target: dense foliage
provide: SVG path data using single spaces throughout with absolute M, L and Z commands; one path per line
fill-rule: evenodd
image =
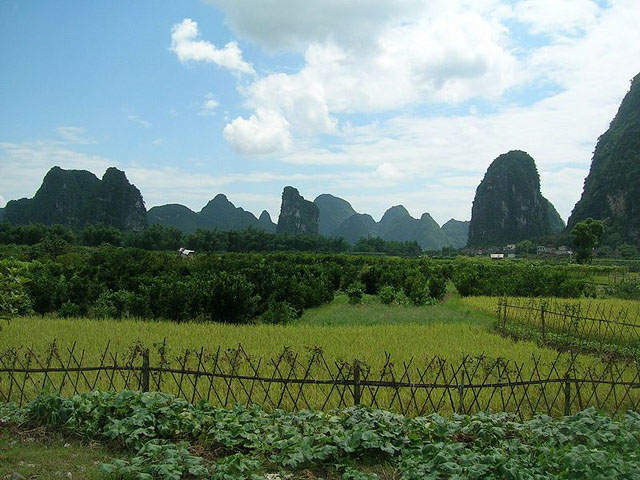
M 590 294 L 592 289 L 589 284 L 583 270 L 576 269 L 571 265 L 547 265 L 539 263 L 516 261 L 494 262 L 460 259 L 455 262 L 452 279 L 459 293 L 464 296 L 474 295 L 499 296 L 548 297 L 578 297 Z
M 603 222 L 589 218 L 578 223 L 572 228 L 571 233 L 573 239 L 573 243 L 576 248 L 576 258 L 579 263 L 590 263 L 592 259 L 594 250 L 599 244 L 601 238 L 604 232 L 604 227 Z
M 198 320 L 240 323 L 262 316 L 264 321 L 272 323 L 277 319 L 290 319 L 292 310 L 298 316 L 304 309 L 330 302 L 337 290 L 346 290 L 354 284 L 361 285 L 363 293 L 377 294 L 382 286 L 389 285 L 404 292 L 416 304 L 424 304 L 429 297 L 443 298 L 451 269 L 449 265 L 424 259 L 408 259 L 388 257 L 306 254 L 204 254 L 191 258 L 181 258 L 171 253 L 105 246 L 97 248 L 76 248 L 53 255 L 39 250 L 29 251 L 32 256 L 21 263 L 11 259 L 0 260 L 0 264 L 25 281 L 20 284 L 35 312 L 41 314 L 55 312 L 61 316 L 70 316 L 163 318 L 177 321 Z
M 90 439 L 106 441 L 122 450 L 124 456 L 102 466 L 103 470 L 116 479 L 162 479 L 203 478 L 234 480 L 265 478 L 268 473 L 284 476 L 299 472 L 362 480 L 379 478 L 374 472 L 382 467 L 401 480 L 455 479 L 608 479 L 632 479 L 640 469 L 640 414 L 630 412 L 618 421 L 590 410 L 556 420 L 542 415 L 521 423 L 505 413 L 458 416 L 448 419 L 435 414 L 420 418 L 409 418 L 386 411 L 357 407 L 327 413 L 312 411 L 267 413 L 256 406 L 248 408 L 240 406 L 230 410 L 220 409 L 205 403 L 194 405 L 166 394 L 125 392 L 118 394 L 95 392 L 67 399 L 54 395 L 41 396 L 21 410 L 0 408 L 0 417 L 7 421 L 59 429 Z

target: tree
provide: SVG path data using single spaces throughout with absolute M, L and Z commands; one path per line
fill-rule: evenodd
M 516 245 L 516 253 L 520 255 L 524 255 L 534 253 L 536 252 L 536 245 L 530 240 L 525 240 L 518 242 Z
M 589 218 L 581 222 L 577 223 L 571 232 L 573 239 L 573 243 L 576 250 L 576 258 L 579 263 L 591 263 L 594 248 L 598 247 L 601 238 L 604 232 L 604 227 L 603 222 Z

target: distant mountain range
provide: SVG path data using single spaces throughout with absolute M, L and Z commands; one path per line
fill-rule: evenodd
M 170 204 L 153 207 L 148 211 L 147 216 L 149 224 L 159 224 L 174 227 L 186 233 L 192 233 L 199 229 L 206 230 L 243 230 L 251 228 L 271 233 L 276 232 L 276 224 L 273 223 L 269 214 L 265 209 L 257 219 L 252 213 L 234 205 L 224 194 L 218 194 L 197 213 L 180 204 Z
M 370 214 L 356 212 L 347 200 L 328 194 L 320 195 L 312 202 L 303 198 L 295 187 L 284 187 L 280 214 L 276 225 L 265 210 L 258 217 L 230 202 L 224 194 L 218 194 L 197 213 L 180 204 L 171 204 L 154 207 L 147 212 L 140 191 L 128 181 L 124 172 L 111 166 L 100 179 L 90 172 L 82 170 L 64 170 L 55 166 L 47 173 L 33 198 L 9 201 L 4 209 L 0 209 L 0 220 L 18 224 L 36 223 L 65 225 L 71 228 L 81 228 L 90 224 L 103 224 L 129 230 L 139 230 L 154 224 L 170 226 L 189 233 L 199 229 L 236 230 L 253 229 L 284 234 L 319 234 L 331 237 L 341 237 L 353 245 L 359 238 L 376 237 L 397 241 L 416 241 L 424 250 L 439 249 L 446 246 L 456 247 L 506 244 L 528 239 L 532 240 L 566 231 L 565 223 L 554 207 L 540 192 L 540 178 L 533 158 L 524 151 L 514 150 L 497 157 L 491 164 L 477 189 L 473 203 L 471 221 L 450 220 L 440 227 L 427 212 L 414 219 L 402 204 L 390 207 L 377 223 Z M 640 245 L 640 73 L 634 80 L 608 130 L 599 139 L 581 199 L 576 205 L 568 222 L 569 228 L 588 217 L 605 220 L 609 237 Z
M 442 229 L 427 212 L 419 219 L 413 218 L 402 205 L 390 207 L 378 223 L 370 215 L 357 213 L 346 200 L 327 194 L 320 195 L 312 202 L 304 199 L 295 188 L 288 186 L 283 189 L 281 209 L 277 225 L 265 209 L 257 219 L 252 213 L 234 205 L 224 194 L 218 194 L 197 213 L 181 204 L 170 204 L 153 207 L 146 212 L 143 199 L 138 189 L 127 180 L 125 173 L 115 168 L 109 168 L 101 180 L 89 171 L 69 170 L 53 167 L 45 176 L 41 186 L 33 197 L 10 201 L 0 213 L 5 220 L 17 224 L 40 223 L 49 225 L 61 224 L 71 228 L 81 228 L 90 224 L 104 224 L 127 230 L 139 230 L 155 224 L 176 228 L 186 233 L 192 233 L 199 229 L 206 230 L 234 231 L 252 228 L 270 233 L 291 234 L 319 234 L 331 237 L 342 237 L 353 245 L 359 238 L 376 237 L 398 241 L 415 241 L 424 249 L 439 249 L 445 246 L 462 247 L 466 244 L 466 234 L 469 222 L 449 221 L 447 229 Z

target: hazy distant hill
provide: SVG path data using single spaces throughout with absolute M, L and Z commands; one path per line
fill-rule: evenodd
M 260 228 L 266 232 L 271 233 L 276 233 L 276 224 L 272 220 L 270 214 L 265 210 L 263 210 L 258 219 L 259 225 L 260 223 Z
M 640 73 L 632 81 L 630 90 L 624 98 L 615 117 L 607 130 L 599 139 L 595 149 L 589 174 L 584 183 L 584 188 L 581 198 L 575 206 L 568 222 L 570 227 L 587 218 L 606 220 L 610 234 L 619 234 L 621 241 L 630 241 L 640 244 Z
M 194 212 L 184 205 L 176 204 L 169 204 L 165 205 L 152 207 L 148 212 L 147 216 L 149 224 L 159 224 L 165 226 L 170 226 L 187 233 L 195 232 L 199 227 L 199 223 L 198 214 Z
M 191 233 L 198 229 L 227 231 L 242 230 L 252 228 L 271 232 L 275 232 L 275 226 L 268 216 L 264 217 L 265 211 L 261 216 L 261 220 L 255 217 L 252 213 L 234 205 L 224 194 L 218 194 L 197 213 L 182 205 L 176 204 L 163 205 L 151 208 L 148 213 L 149 223 L 175 227 L 184 232 Z
M 114 168 L 108 169 L 101 180 L 88 171 L 61 169 L 55 166 L 45 177 L 42 185 L 33 199 L 23 199 L 9 202 L 6 209 L 0 209 L 0 214 L 13 223 L 41 222 L 47 224 L 59 223 L 74 228 L 81 228 L 88 224 L 100 223 L 126 229 L 141 229 L 147 224 L 157 224 L 175 228 L 186 233 L 192 233 L 199 229 L 227 231 L 242 230 L 251 228 L 271 233 L 299 234 L 304 233 L 340 237 L 353 244 L 361 238 L 374 237 L 397 241 L 416 241 L 423 249 L 439 249 L 445 246 L 463 246 L 462 234 L 450 226 L 457 221 L 451 220 L 448 227 L 441 229 L 429 214 L 425 213 L 418 219 L 412 217 L 403 205 L 399 205 L 389 208 L 378 223 L 370 215 L 357 213 L 347 200 L 328 194 L 319 195 L 313 202 L 304 199 L 295 188 L 288 186 L 283 190 L 280 214 L 277 226 L 265 209 L 257 219 L 252 213 L 234 205 L 224 194 L 218 194 L 197 213 L 182 204 L 169 204 L 153 207 L 146 213 L 139 190 L 127 181 L 125 173 Z
M 328 194 L 324 194 L 317 197 L 315 202 L 319 209 L 320 229 L 322 234 L 337 237 L 343 237 L 348 243 L 355 243 L 359 238 L 380 237 L 386 240 L 403 241 L 416 241 L 423 249 L 439 249 L 448 245 L 457 245 L 461 242 L 450 238 L 433 219 L 428 213 L 423 214 L 420 219 L 413 218 L 404 206 L 400 205 L 389 208 L 383 216 L 380 222 L 376 222 L 370 215 L 357 213 L 346 200 Z M 466 237 L 463 245 L 466 244 Z
M 318 230 L 321 235 L 331 236 L 342 222 L 357 213 L 352 207 L 350 203 L 343 199 L 329 194 L 321 194 L 313 201 L 319 208 Z
M 557 225 L 562 221 L 552 205 L 541 195 L 539 175 L 533 158 L 524 151 L 515 150 L 499 156 L 491 164 L 476 191 L 472 209 L 472 216 L 469 227 L 469 245 L 494 245 L 512 243 L 526 239 L 533 239 L 552 233 L 557 233 Z
M 438 250 L 445 246 L 449 245 L 450 241 L 435 220 L 427 213 L 422 214 L 421 219 L 416 219 L 411 216 L 404 206 L 398 205 L 387 210 L 380 221 L 378 225 L 379 232 L 381 237 L 386 240 L 401 241 L 416 241 L 423 249 L 430 250 Z
M 565 229 L 566 225 L 564 221 L 551 202 L 544 197 L 542 197 L 543 202 L 547 213 L 547 218 L 549 233 L 554 234 L 561 233 Z
M 107 169 L 101 180 L 92 173 L 84 170 L 65 170 L 59 167 L 53 167 L 45 176 L 41 186 L 32 199 L 25 198 L 8 202 L 5 209 L 5 220 L 17 224 L 42 223 L 47 225 L 60 224 L 72 228 L 81 228 L 90 224 L 104 224 L 127 230 L 138 230 L 144 228 L 147 223 L 146 212 L 142 196 L 137 188 L 129 182 L 123 172 L 113 167 Z
M 375 237 L 379 236 L 376 221 L 369 215 L 356 213 L 342 222 L 334 231 L 332 236 L 344 238 L 348 243 L 352 244 L 361 238 Z
M 455 248 L 462 248 L 466 246 L 468 240 L 469 230 L 469 221 L 460 221 L 453 219 L 451 219 L 443 224 L 441 228 L 451 242 L 451 245 Z

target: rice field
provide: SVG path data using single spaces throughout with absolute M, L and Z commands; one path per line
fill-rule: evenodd
M 40 354 L 39 363 L 45 363 L 48 348 L 55 339 L 59 366 L 71 364 L 69 352 L 75 342 L 74 357 L 84 365 L 97 365 L 109 341 L 109 355 L 118 354 L 118 365 L 124 364 L 134 345 L 142 345 L 150 349 L 150 365 L 159 365 L 161 344 L 166 346 L 165 362 L 173 368 L 200 369 L 198 355 L 202 348 L 203 369 L 231 374 L 323 379 L 350 377 L 354 360 L 362 361 L 364 379 L 445 383 L 464 378 L 467 384 L 539 378 L 558 357 L 557 351 L 531 343 L 504 338 L 492 332 L 491 299 L 450 299 L 443 304 L 423 307 L 383 305 L 369 296 L 362 305 L 349 305 L 344 297 L 338 297 L 333 303 L 308 311 L 298 322 L 287 325 L 234 325 L 214 323 L 179 323 L 161 321 L 66 319 L 42 317 L 22 317 L 3 323 L 0 333 L 0 353 L 10 348 L 29 347 Z M 469 411 L 484 409 L 526 411 L 525 417 L 537 409 L 560 415 L 564 410 L 564 391 L 561 383 L 545 387 L 533 385 L 465 391 L 443 387 L 435 390 L 406 388 L 365 388 L 361 394 L 363 403 L 413 414 L 435 411 L 446 414 L 464 408 Z M 322 385 L 289 386 L 273 383 L 267 388 L 259 382 L 229 381 L 223 378 L 194 380 L 188 376 L 155 373 L 151 375 L 150 386 L 195 400 L 205 395 L 221 404 L 260 402 L 265 408 L 333 408 L 348 404 L 353 393 L 351 387 Z M 18 385 L 23 385 L 25 399 L 44 385 L 67 394 L 92 388 L 138 388 L 137 372 L 114 375 L 99 371 L 65 377 L 63 373 L 27 378 L 18 375 L 13 379 L 0 375 L 0 395 L 13 384 L 14 400 Z M 599 361 L 593 357 L 580 357 L 575 364 L 581 369 Z M 598 398 L 608 403 L 607 385 L 599 386 Z M 626 397 L 626 402 L 640 402 L 639 388 Z M 559 371 L 567 366 L 568 356 L 564 355 L 555 363 Z M 621 379 L 634 379 L 634 371 L 622 374 Z M 466 355 L 465 376 L 458 368 Z M 133 364 L 139 366 L 141 359 L 138 349 Z M 583 385 L 583 395 L 589 397 L 588 389 Z M 537 372 L 533 357 L 540 362 Z
M 540 298 L 535 300 L 540 301 L 546 301 L 550 303 L 563 305 L 580 305 L 584 312 L 594 312 L 598 307 L 614 314 L 623 312 L 627 312 L 631 316 L 636 316 L 640 319 L 640 301 L 614 298 L 573 298 L 565 299 L 552 297 L 554 298 Z M 465 297 L 458 300 L 461 304 L 495 317 L 497 307 L 500 297 L 475 296 L 477 297 Z M 523 302 L 530 299 L 523 297 L 514 297 L 514 301 Z
M 610 298 L 600 299 L 581 298 L 576 299 L 541 298 L 508 298 L 506 310 L 502 306 L 501 319 L 509 323 L 523 324 L 542 330 L 543 317 L 541 311 L 544 307 L 544 328 L 548 331 L 567 334 L 580 338 L 631 346 L 640 346 L 640 301 L 617 299 Z M 497 320 L 497 310 L 500 299 L 496 297 L 468 297 L 460 300 L 464 304 L 488 314 L 492 313 Z

